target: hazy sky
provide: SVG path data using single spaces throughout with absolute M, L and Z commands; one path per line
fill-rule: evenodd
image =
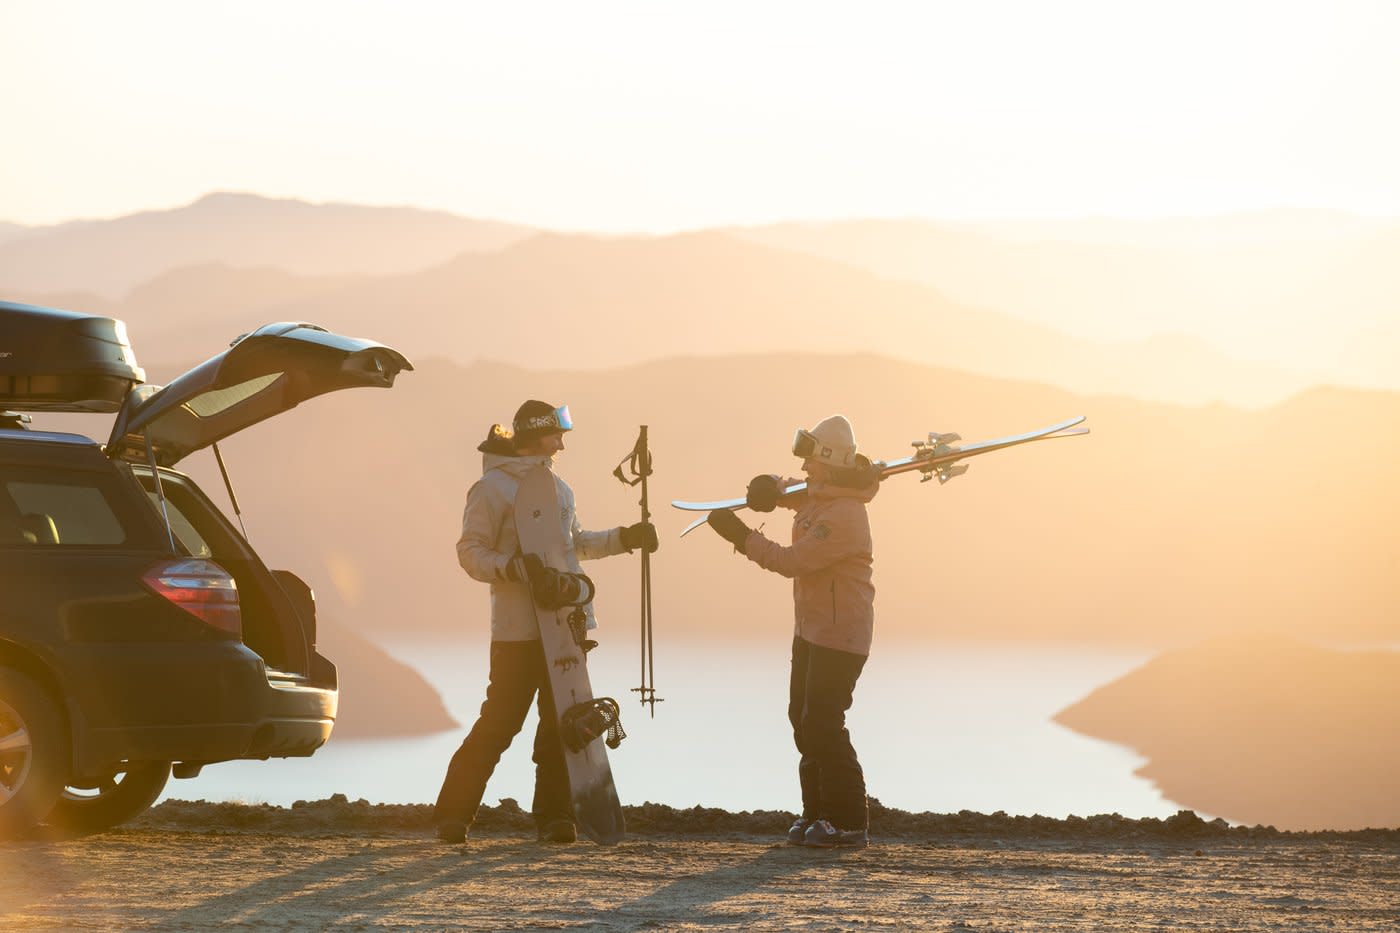
M 0 55 L 7 73 L 1 105 L 0 220 L 37 223 L 179 205 L 213 189 L 380 204 L 410 204 L 565 228 L 654 230 L 785 218 L 852 216 L 1006 217 L 1183 214 L 1278 206 L 1336 207 L 1367 213 L 1400 213 L 1400 122 L 1394 119 L 1400 82 L 1400 3 L 1176 2 L 729 3 L 631 2 L 514 3 L 416 2 L 72 2 L 0 0 Z

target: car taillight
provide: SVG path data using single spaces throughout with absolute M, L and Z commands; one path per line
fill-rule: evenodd
M 144 575 L 143 581 L 148 588 L 216 629 L 240 638 L 242 633 L 241 616 L 236 582 L 224 569 L 211 561 L 200 559 L 160 562 Z

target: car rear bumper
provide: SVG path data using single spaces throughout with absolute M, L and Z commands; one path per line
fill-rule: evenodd
M 338 689 L 333 665 L 323 660 L 318 666 L 319 682 L 268 670 L 258 656 L 236 642 L 192 654 L 186 645 L 178 658 L 159 658 L 163 651 L 148 645 L 140 652 L 102 651 L 100 682 L 90 681 L 70 699 L 75 728 L 75 763 L 80 773 L 98 773 L 113 762 L 146 760 L 200 762 L 309 756 L 329 739 L 338 708 Z M 142 676 L 156 669 L 162 670 L 161 676 Z

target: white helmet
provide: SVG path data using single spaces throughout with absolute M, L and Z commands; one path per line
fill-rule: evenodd
M 804 459 L 810 458 L 837 468 L 850 468 L 858 465 L 856 443 L 850 422 L 844 416 L 837 414 L 822 420 L 812 430 L 798 429 L 794 437 L 792 449 L 793 454 Z

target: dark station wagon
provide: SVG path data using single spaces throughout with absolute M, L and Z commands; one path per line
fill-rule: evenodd
M 238 506 L 217 442 L 317 395 L 358 386 L 389 387 L 410 362 L 393 348 L 301 323 L 268 324 L 234 341 L 230 348 L 162 387 L 145 383 L 120 321 L 0 301 L 0 835 L 22 832 L 42 822 L 74 833 L 103 830 L 140 814 L 158 798 L 170 776 L 193 777 L 206 765 L 229 760 L 308 756 L 328 740 L 337 711 L 336 667 L 317 651 L 313 591 L 292 572 L 267 569 L 240 532 L 176 464 L 195 451 L 212 448 L 236 513 Z M 115 421 L 105 446 L 82 435 L 31 430 L 30 412 L 115 412 Z

